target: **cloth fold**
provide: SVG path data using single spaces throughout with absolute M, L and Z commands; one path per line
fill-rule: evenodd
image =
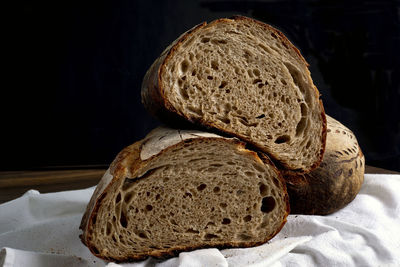
M 354 201 L 340 211 L 327 216 L 289 215 L 287 223 L 279 234 L 267 243 L 253 248 L 220 250 L 213 248 L 180 253 L 178 257 L 162 261 L 151 258 L 141 262 L 125 264 L 108 263 L 94 257 L 86 247 L 79 240 L 79 224 L 87 204 L 95 188 L 46 194 L 41 194 L 35 190 L 31 190 L 19 198 L 0 205 L 0 266 L 12 267 L 27 266 L 132 266 L 136 267 L 209 266 L 333 266 L 400 266 L 400 204 L 400 175 L 375 175 L 367 174 L 360 192 Z

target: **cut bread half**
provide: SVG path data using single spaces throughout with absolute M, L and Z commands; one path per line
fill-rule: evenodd
M 365 161 L 364 156 L 353 132 L 336 120 L 327 115 L 327 121 L 328 129 L 326 149 L 323 160 L 319 167 L 310 173 L 303 175 L 284 176 L 287 182 L 288 191 L 290 199 L 291 212 L 295 214 L 309 214 L 326 215 L 334 212 L 342 208 L 352 201 L 358 193 L 362 185 L 364 179 Z
M 184 121 L 193 123 L 238 137 L 266 153 L 279 164 L 281 168 L 291 172 L 306 173 L 317 167 L 322 160 L 326 136 L 326 119 L 319 93 L 312 81 L 307 63 L 298 50 L 281 32 L 266 24 L 249 18 L 237 16 L 231 19 L 219 19 L 208 24 L 204 23 L 197 26 L 182 35 L 166 49 L 148 70 L 142 84 L 142 102 L 149 111 L 167 124 L 173 123 L 179 125 Z
M 289 203 L 284 181 L 279 172 L 266 156 L 246 149 L 244 143 L 235 138 L 226 138 L 213 134 L 196 131 L 183 131 L 166 128 L 156 128 L 144 139 L 124 149 L 116 158 L 96 188 L 81 222 L 82 235 L 81 239 L 94 255 L 107 260 L 120 261 L 128 261 L 144 259 L 148 257 L 170 257 L 180 252 L 209 247 L 225 248 L 234 247 L 247 247 L 263 244 L 274 236 L 284 226 L 289 210 Z

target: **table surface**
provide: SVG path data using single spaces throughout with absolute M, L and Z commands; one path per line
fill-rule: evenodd
M 97 184 L 103 175 L 106 169 L 106 166 L 79 166 L 79 168 L 58 169 L 48 170 L 24 171 L 0 171 L 0 204 L 19 197 L 27 191 L 31 189 L 35 189 L 42 193 L 54 192 L 87 188 Z M 367 165 L 364 173 L 396 174 L 400 174 L 400 173 Z

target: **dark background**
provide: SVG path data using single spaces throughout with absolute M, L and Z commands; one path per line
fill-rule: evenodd
M 339 120 L 355 132 L 369 165 L 400 171 L 400 6 L 399 1 L 219 1 L 212 0 L 181 1 L 57 1 L 22 1 L 6 16 L 6 32 L 2 38 L 7 47 L 3 52 L 5 57 L 1 96 L 1 170 L 37 169 L 62 166 L 109 164 L 122 148 L 145 136 L 158 122 L 147 114 L 140 102 L 140 90 L 142 79 L 147 69 L 169 43 L 185 31 L 198 23 L 236 14 L 246 15 L 273 25 L 283 31 L 300 50 L 309 63 L 314 82 L 322 94 L 326 112 Z

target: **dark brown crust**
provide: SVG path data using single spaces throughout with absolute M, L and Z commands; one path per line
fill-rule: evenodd
M 287 217 L 290 212 L 289 201 L 285 181 L 280 173 L 266 154 L 260 152 L 246 151 L 256 160 L 260 160 L 265 164 L 273 168 L 276 173 L 282 189 L 285 196 L 284 201 L 286 205 L 286 211 L 282 218 L 280 227 L 273 233 L 268 236 L 262 242 L 251 242 L 243 243 L 229 242 L 217 245 L 179 246 L 167 249 L 154 251 L 150 253 L 140 254 L 133 254 L 126 258 L 115 258 L 107 257 L 103 255 L 95 249 L 95 245 L 90 242 L 88 233 L 92 227 L 92 223 L 107 193 L 112 187 L 116 183 L 127 177 L 127 174 L 136 174 L 147 165 L 147 163 L 157 157 L 160 153 L 164 153 L 175 148 L 183 142 L 191 142 L 195 140 L 208 139 L 212 139 L 219 142 L 228 142 L 236 144 L 240 148 L 245 148 L 245 143 L 237 139 L 203 137 L 198 138 L 187 139 L 174 145 L 170 146 L 163 150 L 158 154 L 151 157 L 143 161 L 140 158 L 140 154 L 141 148 L 148 139 L 144 139 L 122 150 L 110 166 L 111 173 L 114 177 L 112 181 L 103 191 L 95 201 L 91 201 L 83 218 L 80 229 L 84 231 L 80 237 L 81 241 L 87 246 L 94 255 L 105 260 L 110 261 L 122 262 L 143 260 L 149 257 L 153 257 L 163 259 L 169 258 L 177 255 L 181 252 L 190 251 L 197 249 L 208 248 L 217 248 L 221 249 L 228 248 L 241 248 L 257 246 L 265 243 L 279 233 L 287 221 Z M 86 214 L 89 210 L 91 214 Z
M 308 67 L 309 65 L 299 51 L 286 37 L 283 33 L 269 25 L 254 19 L 238 15 L 227 19 L 223 18 L 212 21 L 208 24 L 205 22 L 194 27 L 183 34 L 169 46 L 153 64 L 146 74 L 142 84 L 142 102 L 147 110 L 153 115 L 168 125 L 183 128 L 181 127 L 204 128 L 210 131 L 227 134 L 241 139 L 260 151 L 265 149 L 249 138 L 240 136 L 236 133 L 220 127 L 210 122 L 206 122 L 200 119 L 196 120 L 188 117 L 184 114 L 174 108 L 165 95 L 161 80 L 165 66 L 174 53 L 183 42 L 196 32 L 205 27 L 210 27 L 215 24 L 222 22 L 231 22 L 231 20 L 240 21 L 248 21 L 251 23 L 256 23 L 268 30 L 274 32 L 283 43 L 294 51 L 294 55 Z M 319 102 L 323 124 L 322 130 L 321 143 L 322 144 L 319 155 L 318 160 L 307 169 L 301 169 L 291 170 L 272 155 L 269 155 L 278 167 L 288 174 L 300 174 L 307 173 L 318 167 L 322 160 L 326 142 L 326 122 L 325 113 L 319 92 L 315 86 L 313 86 L 315 95 Z
M 364 180 L 364 171 L 365 167 L 364 160 L 364 156 L 358 144 L 356 153 L 345 149 L 344 146 L 347 136 L 341 131 L 345 130 L 357 144 L 354 134 L 342 124 L 338 136 L 344 140 L 337 140 L 333 141 L 328 137 L 335 133 L 328 134 L 327 147 L 323 160 L 319 167 L 310 173 L 301 175 L 293 175 L 284 174 L 290 199 L 291 213 L 296 214 L 319 215 L 325 215 L 330 214 L 342 208 L 352 201 L 358 193 Z M 332 132 L 336 129 L 334 125 L 328 125 Z M 341 142 L 336 144 L 331 142 Z M 340 151 L 345 152 L 340 155 Z

